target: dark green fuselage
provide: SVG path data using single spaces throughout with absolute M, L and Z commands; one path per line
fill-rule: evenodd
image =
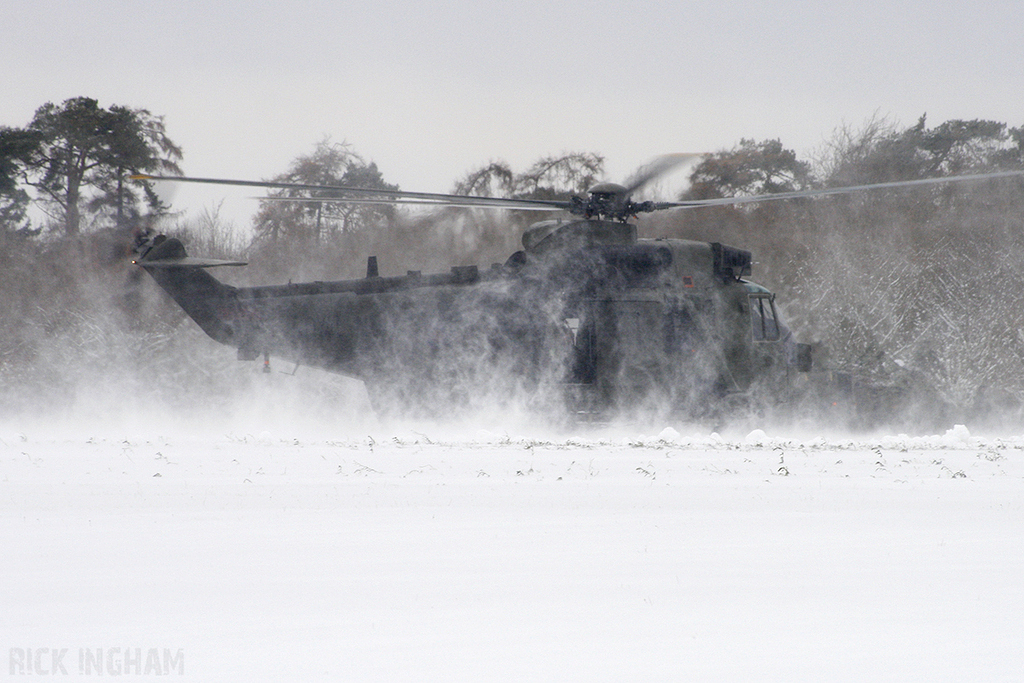
M 267 354 L 299 364 L 319 367 L 363 380 L 376 407 L 443 415 L 481 400 L 525 398 L 547 409 L 560 402 L 573 412 L 602 415 L 611 411 L 673 410 L 697 416 L 722 397 L 748 394 L 765 385 L 771 393 L 796 369 L 809 369 L 809 348 L 794 343 L 775 315 L 774 295 L 741 279 L 750 268 L 750 253 L 715 244 L 672 239 L 640 240 L 631 224 L 593 220 L 575 220 L 538 223 L 523 236 L 524 248 L 502 265 L 483 270 L 465 266 L 444 274 L 377 277 L 372 271 L 363 279 L 247 288 L 228 287 L 188 260 L 180 243 L 172 238 L 156 246 L 139 262 L 211 338 L 236 348 L 240 358 L 251 359 Z

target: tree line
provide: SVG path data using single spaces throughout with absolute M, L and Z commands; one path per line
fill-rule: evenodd
M 1024 400 L 1024 287 L 1024 182 L 1019 177 L 898 189 L 877 189 L 849 195 L 731 207 L 697 209 L 645 221 L 646 232 L 736 242 L 755 253 L 755 278 L 784 295 L 783 309 L 792 327 L 803 339 L 817 343 L 820 364 L 884 386 L 898 385 L 918 399 L 921 411 L 953 420 L 990 419 L 999 414 L 1019 421 Z M 913 125 L 905 128 L 878 117 L 858 128 L 842 127 L 807 161 L 775 141 L 742 140 L 735 148 L 712 155 L 695 169 L 686 198 L 742 195 L 1024 169 L 1024 128 L 986 120 L 953 120 L 930 127 L 924 115 Z

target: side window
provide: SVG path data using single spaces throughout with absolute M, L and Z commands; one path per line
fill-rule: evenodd
M 769 293 L 751 293 L 749 298 L 753 337 L 754 341 L 776 341 L 780 339 L 781 335 L 774 304 L 774 295 Z

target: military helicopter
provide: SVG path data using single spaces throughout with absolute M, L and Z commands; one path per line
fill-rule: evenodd
M 812 365 L 811 346 L 796 341 L 779 316 L 774 293 L 745 279 L 752 271 L 752 253 L 723 244 L 674 239 L 639 239 L 633 217 L 653 211 L 757 202 L 1024 174 L 1018 171 L 694 201 L 633 202 L 634 192 L 693 155 L 673 155 L 658 159 L 624 185 L 605 182 L 567 200 L 510 199 L 275 182 L 141 175 L 137 179 L 314 191 L 338 202 L 408 204 L 566 212 L 568 216 L 536 222 L 523 233 L 521 249 L 488 269 L 458 265 L 446 273 L 380 277 L 376 257 L 368 256 L 365 278 L 253 287 L 229 287 L 207 272 L 209 268 L 245 264 L 189 256 L 180 240 L 158 236 L 139 245 L 136 261 L 212 339 L 236 349 L 240 360 L 276 357 L 300 365 L 318 367 L 362 380 L 375 410 L 406 415 L 447 416 L 485 401 L 525 401 L 532 410 L 587 421 L 671 413 L 686 418 L 720 420 L 731 411 L 792 399 Z

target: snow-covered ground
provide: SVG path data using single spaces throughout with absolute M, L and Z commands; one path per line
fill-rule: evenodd
M 757 431 L 725 438 L 707 433 L 588 432 L 578 437 L 362 424 L 312 430 L 275 424 L 193 429 L 152 421 L 143 426 L 0 425 L 0 655 L 0 669 L 13 678 L 50 673 L 69 677 L 166 672 L 182 680 L 537 681 L 707 680 L 738 681 L 1018 681 L 1024 674 L 1024 437 L 981 438 L 961 426 L 934 437 L 794 438 Z

